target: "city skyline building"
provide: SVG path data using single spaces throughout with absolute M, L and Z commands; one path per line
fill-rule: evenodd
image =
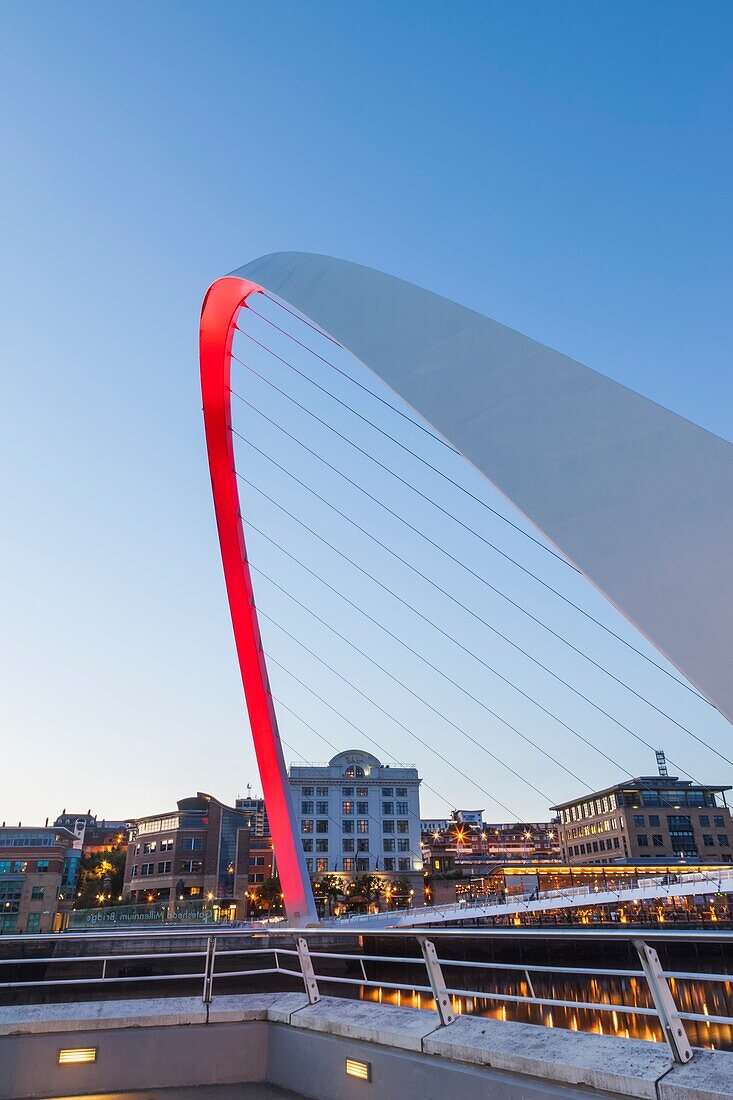
M 25 826 L 11 827 L 0 827 L 0 934 L 22 933 L 44 933 L 56 931 L 62 914 L 72 909 L 78 877 L 81 853 L 75 833 L 69 829 L 46 825 L 42 827 Z
M 389 880 L 406 879 L 417 894 L 422 888 L 423 863 L 420 840 L 419 791 L 421 780 L 415 767 L 384 763 L 364 750 L 353 749 L 339 752 L 326 765 L 292 764 L 288 772 L 299 824 L 299 831 L 307 868 L 312 881 L 327 873 L 335 873 L 351 879 L 359 875 L 376 874 Z
M 675 860 L 682 862 L 732 862 L 733 821 L 724 796 L 732 787 L 721 785 L 706 786 L 665 774 L 632 778 L 590 794 L 561 803 L 551 808 L 560 815 L 558 828 L 562 859 L 570 863 L 600 863 Z

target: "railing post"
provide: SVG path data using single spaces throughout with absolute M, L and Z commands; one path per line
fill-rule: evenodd
M 456 1017 L 451 1010 L 451 1003 L 437 955 L 434 943 L 422 937 L 417 937 L 419 942 L 425 963 L 429 981 L 439 1017 L 441 1026 L 447 1026 L 453 1023 Z
M 296 937 L 296 945 L 306 992 L 309 1004 L 316 1004 L 321 998 L 316 979 L 312 962 L 305 937 Z
M 632 942 L 638 953 L 654 1004 L 660 1020 L 665 1038 L 670 1048 L 675 1061 L 684 1064 L 692 1059 L 692 1050 L 675 1002 L 666 979 L 656 950 L 641 939 L 633 939 Z
M 207 1004 L 211 1002 L 214 974 L 216 947 L 216 936 L 209 936 L 207 940 L 203 988 L 203 1002 Z

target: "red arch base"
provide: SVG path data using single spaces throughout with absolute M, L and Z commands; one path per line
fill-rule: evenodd
M 202 309 L 200 328 L 200 366 L 205 430 L 214 504 L 226 586 L 238 657 L 253 739 L 288 917 L 299 924 L 318 920 L 300 841 L 270 688 L 254 599 L 240 509 L 231 426 L 230 374 L 232 345 L 237 316 L 251 294 L 262 291 L 256 284 L 234 276 L 217 280 L 207 292 Z

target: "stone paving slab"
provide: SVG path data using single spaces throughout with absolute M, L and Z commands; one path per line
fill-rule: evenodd
M 693 1061 L 685 1065 L 675 1065 L 669 1074 L 660 1081 L 658 1087 L 658 1100 L 729 1100 L 733 1095 L 733 1053 L 695 1049 Z
M 387 1046 L 421 1052 L 424 1038 L 436 1029 L 439 1020 L 434 1012 L 410 1008 L 375 1004 L 368 1002 L 330 997 L 324 997 L 320 1001 L 293 1014 L 290 1021 L 294 1026 L 354 1039 L 370 1041 Z
M 425 1038 L 422 1048 L 424 1052 L 458 1060 L 574 1085 L 584 1085 L 645 1100 L 657 1100 L 657 1082 L 672 1068 L 673 1062 L 666 1046 L 641 1040 L 606 1037 L 560 1029 L 551 1029 L 538 1025 L 501 1021 L 463 1015 L 453 1024 Z M 693 1100 L 689 1093 L 683 1100 Z
M 199 997 L 147 999 L 0 1007 L 0 1036 L 58 1032 L 206 1023 L 206 1007 Z

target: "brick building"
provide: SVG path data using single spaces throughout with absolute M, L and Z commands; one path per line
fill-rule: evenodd
M 135 820 L 130 830 L 123 891 L 125 899 L 132 904 L 154 904 L 172 907 L 179 901 L 199 901 L 208 903 L 224 917 L 245 919 L 250 874 L 266 873 L 267 855 L 258 841 L 258 854 L 254 853 L 248 815 L 243 811 L 225 805 L 210 795 L 200 792 L 196 796 L 179 800 L 176 810 Z M 256 865 L 250 869 L 250 857 L 263 859 L 262 872 Z
M 81 851 L 74 833 L 70 829 L 51 827 L 19 827 L 0 827 L 0 933 L 44 933 L 53 931 L 57 928 L 60 916 L 71 909 L 76 888 Z

